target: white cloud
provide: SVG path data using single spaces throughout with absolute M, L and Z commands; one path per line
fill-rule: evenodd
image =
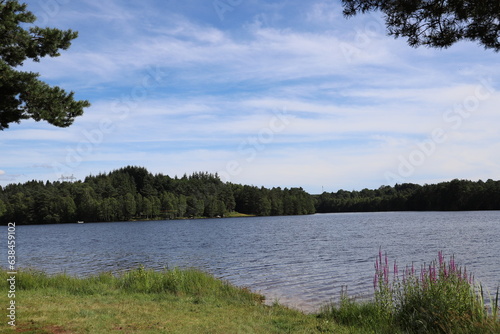
M 325 25 L 332 25 L 337 22 L 344 19 L 342 13 L 342 7 L 338 2 L 327 1 L 321 2 L 313 3 L 311 7 L 309 12 L 306 13 L 306 20 L 312 24 Z
M 82 178 L 87 174 L 108 171 L 129 164 L 143 165 L 152 171 L 178 175 L 203 170 L 214 172 L 223 170 L 229 161 L 236 160 L 242 164 L 244 170 L 233 179 L 238 182 L 275 186 L 303 186 L 317 192 L 320 184 L 331 190 L 338 188 L 376 187 L 385 182 L 384 172 L 397 168 L 399 156 L 407 156 L 437 128 L 443 128 L 448 138 L 407 181 L 484 176 L 495 178 L 500 162 L 497 157 L 500 135 L 493 125 L 500 121 L 497 108 L 500 103 L 500 94 L 496 92 L 482 102 L 469 117 L 462 116 L 460 124 L 443 119 L 444 112 L 474 95 L 480 79 L 500 73 L 497 56 L 462 45 L 443 51 L 409 48 L 404 41 L 389 39 L 371 16 L 346 20 L 342 17 L 340 4 L 330 1 L 317 1 L 307 7 L 298 21 L 287 21 L 287 14 L 270 9 L 256 16 L 270 20 L 249 25 L 258 11 L 236 26 L 225 27 L 225 22 L 207 23 L 197 11 L 176 14 L 171 2 L 141 6 L 114 1 L 97 4 L 87 1 L 82 5 L 74 1 L 62 7 L 54 22 L 69 24 L 69 16 L 81 34 L 71 48 L 60 57 L 28 65 L 27 69 L 39 72 L 52 83 L 76 91 L 78 96 L 92 101 L 92 107 L 69 128 L 59 129 L 43 123 L 23 122 L 3 132 L 0 141 L 5 168 L 22 170 L 27 179 L 57 174 L 53 170 L 44 174 L 40 167 L 66 163 L 70 153 L 90 147 L 68 171 Z M 284 110 L 290 118 L 289 124 L 272 134 L 272 140 L 258 147 L 256 159 L 249 162 L 241 146 L 272 128 L 273 117 Z M 110 120 L 114 128 L 106 133 L 96 134 L 102 120 Z M 148 81 L 152 68 L 161 72 L 161 81 Z M 89 145 L 89 133 L 95 133 L 97 140 Z M 242 4 L 233 14 L 246 9 Z M 110 19 L 110 24 L 96 25 Z

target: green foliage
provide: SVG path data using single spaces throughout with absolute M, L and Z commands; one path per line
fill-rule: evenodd
M 472 274 L 467 275 L 467 270 L 456 265 L 453 257 L 450 258 L 449 263 L 445 262 L 442 252 L 439 252 L 438 260 L 433 261 L 428 267 L 422 266 L 419 277 L 414 271 L 408 268 L 404 273 L 402 281 L 400 283 L 395 264 L 395 278 L 391 285 L 385 280 L 380 280 L 382 289 L 379 288 L 379 292 L 388 291 L 394 298 L 392 313 L 394 317 L 394 321 L 404 330 L 411 333 L 432 332 L 439 333 L 473 333 L 489 327 L 498 327 L 495 322 L 496 314 L 490 317 L 485 306 L 482 285 L 474 283 Z M 388 267 L 380 270 L 389 273 Z M 380 272 L 379 277 L 386 275 Z
M 330 212 L 364 212 L 387 211 L 439 211 L 462 210 L 500 210 L 500 181 L 487 180 L 487 182 L 479 181 L 475 182 L 455 179 L 449 182 L 444 182 L 437 184 L 420 186 L 416 184 L 397 184 L 393 187 L 389 186 L 384 186 L 374 190 L 364 189 L 360 191 L 350 191 L 340 190 L 335 193 L 325 193 L 315 196 L 316 202 L 316 211 L 321 213 Z
M 298 215 L 315 213 L 314 201 L 313 197 L 306 192 L 301 188 L 296 188 L 286 189 L 276 188 L 268 189 L 245 185 L 246 186 L 235 186 L 234 189 L 236 204 L 235 210 L 238 212 L 263 216 L 270 215 Z
M 410 1 L 404 0 L 387 1 L 361 0 L 343 0 L 344 14 L 348 17 L 361 13 L 379 10 L 384 14 L 386 24 L 389 34 L 396 37 L 406 37 L 410 46 L 416 47 L 422 45 L 439 48 L 446 48 L 461 40 L 477 41 L 487 49 L 492 49 L 500 52 L 500 42 L 499 38 L 500 28 L 498 20 L 500 13 L 500 2 L 495 0 L 471 0 L 467 1 L 459 0 L 442 1 L 438 0 L 414 0 Z
M 401 278 L 396 262 L 391 274 L 388 258 L 380 252 L 375 265 L 375 274 L 374 278 L 375 296 L 374 300 L 361 303 L 348 299 L 344 294 L 339 305 L 329 305 L 322 310 L 320 317 L 332 318 L 342 324 L 352 326 L 367 332 L 382 333 L 498 333 L 500 329 L 500 324 L 497 320 L 498 304 L 498 298 L 491 299 L 492 307 L 489 313 L 484 301 L 482 288 L 480 284 L 474 284 L 472 275 L 468 275 L 465 268 L 458 267 L 452 256 L 447 264 L 444 259 L 443 254 L 439 253 L 438 260 L 433 261 L 430 265 L 422 267 L 418 274 L 413 267 L 406 267 Z
M 7 210 L 7 208 L 4 202 L 0 199 L 0 217 L 4 215 Z
M 245 186 L 222 182 L 217 175 L 206 173 L 197 173 L 181 178 L 173 178 L 161 174 L 153 175 L 144 168 L 128 166 L 110 173 L 87 177 L 84 182 L 67 183 L 63 182 L 46 183 L 33 181 L 22 184 L 12 184 L 0 189 L 0 223 L 5 224 L 11 220 L 19 224 L 42 224 L 75 222 L 79 220 L 88 221 L 121 221 L 135 219 L 169 219 L 199 217 L 223 217 L 237 209 L 242 213 L 253 215 L 264 215 L 303 214 L 314 213 L 314 205 L 313 198 L 300 188 L 284 189 L 276 188 L 270 189 Z
M 391 334 L 395 334 L 399 332 L 387 319 L 376 304 L 372 302 L 358 302 L 345 296 L 344 296 L 338 305 L 331 304 L 323 307 L 318 317 L 334 320 L 336 323 L 353 328 L 353 333 L 375 333 L 380 334 L 384 333 Z
M 44 120 L 58 127 L 67 127 L 73 123 L 74 118 L 83 114 L 83 108 L 91 106 L 88 101 L 75 101 L 73 92 L 68 93 L 56 86 L 52 87 L 38 79 L 38 74 L 31 72 L 23 72 L 15 69 L 20 66 L 28 59 L 37 62 L 45 56 L 56 57 L 60 55 L 59 50 L 65 50 L 69 48 L 73 39 L 77 38 L 78 33 L 71 30 L 65 31 L 53 28 L 41 28 L 36 26 L 26 29 L 22 26 L 34 23 L 36 18 L 32 13 L 26 10 L 26 5 L 13 0 L 1 0 L 0 6 L 0 130 L 8 128 L 10 123 L 15 122 L 19 123 L 23 119 L 31 118 L 37 121 Z
M 223 217 L 234 211 L 244 214 L 265 216 L 272 215 L 295 215 L 330 212 L 412 211 L 481 210 L 500 210 L 500 181 L 475 182 L 464 180 L 454 180 L 433 185 L 397 184 L 393 187 L 383 186 L 375 190 L 348 191 L 340 190 L 335 193 L 324 193 L 313 197 L 301 188 L 267 188 L 221 182 L 217 174 L 197 173 L 179 178 L 173 178 L 161 174 L 153 175 L 144 168 L 129 166 L 110 173 L 87 177 L 84 182 L 49 182 L 31 181 L 24 184 L 12 184 L 0 189 L 0 225 L 13 220 L 19 224 L 64 223 L 79 221 L 124 221 L 134 219 L 170 219 L 200 217 Z

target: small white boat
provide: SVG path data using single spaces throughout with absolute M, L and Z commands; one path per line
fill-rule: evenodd
M 83 224 L 85 222 L 83 221 L 77 221 L 78 224 Z

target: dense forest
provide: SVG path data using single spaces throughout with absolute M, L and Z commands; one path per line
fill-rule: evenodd
M 421 186 L 416 184 L 397 184 L 393 187 L 389 186 L 383 186 L 375 190 L 364 189 L 360 191 L 350 191 L 340 190 L 334 193 L 325 193 L 315 196 L 316 204 L 316 212 L 322 213 L 335 212 L 362 212 L 385 211 L 450 211 L 473 210 L 500 210 L 500 181 L 489 180 L 485 182 L 481 181 L 474 182 L 472 181 L 455 179 L 449 182 Z
M 197 217 L 222 217 L 234 211 L 245 214 L 265 216 L 272 215 L 293 215 L 310 214 L 315 212 L 313 197 L 300 188 L 283 189 L 279 188 L 268 189 L 222 182 L 217 175 L 201 172 L 179 178 L 173 178 L 160 174 L 153 175 L 144 168 L 129 166 L 109 173 L 86 177 L 83 182 L 52 182 L 32 181 L 22 184 L 12 184 L 0 189 L 0 224 L 5 225 L 9 222 L 15 222 L 20 225 L 29 224 L 73 223 L 77 221 L 98 221 L 102 222 L 117 221 L 125 221 L 135 219 L 169 219 Z
M 409 183 L 386 186 L 373 190 L 325 192 L 320 195 L 310 195 L 301 188 L 268 188 L 222 182 L 217 175 L 201 172 L 174 178 L 161 174 L 154 175 L 141 167 L 129 166 L 109 173 L 86 177 L 84 181 L 72 182 L 52 182 L 32 181 L 22 184 L 11 184 L 0 189 L 0 224 L 5 225 L 9 222 L 15 222 L 20 225 L 27 224 L 73 223 L 77 221 L 98 221 L 103 222 L 154 219 L 171 219 L 201 217 L 224 217 L 236 212 L 245 214 L 263 216 L 342 212 L 405 211 L 496 210 L 500 210 L 500 181 L 478 181 L 458 180 L 423 186 Z

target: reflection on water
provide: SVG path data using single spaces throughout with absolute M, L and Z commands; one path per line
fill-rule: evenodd
M 413 261 L 418 264 L 433 260 L 441 249 L 447 255 L 455 254 L 457 261 L 475 273 L 476 277 L 493 291 L 500 282 L 500 262 L 497 255 L 500 244 L 500 211 L 487 212 L 424 212 L 333 214 L 322 214 L 307 216 L 266 217 L 144 222 L 98 223 L 58 225 L 18 226 L 17 231 L 18 264 L 22 267 L 34 267 L 50 273 L 63 272 L 80 275 L 85 275 L 102 271 L 122 271 L 140 265 L 159 269 L 176 266 L 200 268 L 240 286 L 246 286 L 265 295 L 270 302 L 277 300 L 288 305 L 311 311 L 328 301 L 338 299 L 342 286 L 347 286 L 349 294 L 365 296 L 372 293 L 373 264 L 380 246 L 392 259 L 396 258 L 401 267 Z

